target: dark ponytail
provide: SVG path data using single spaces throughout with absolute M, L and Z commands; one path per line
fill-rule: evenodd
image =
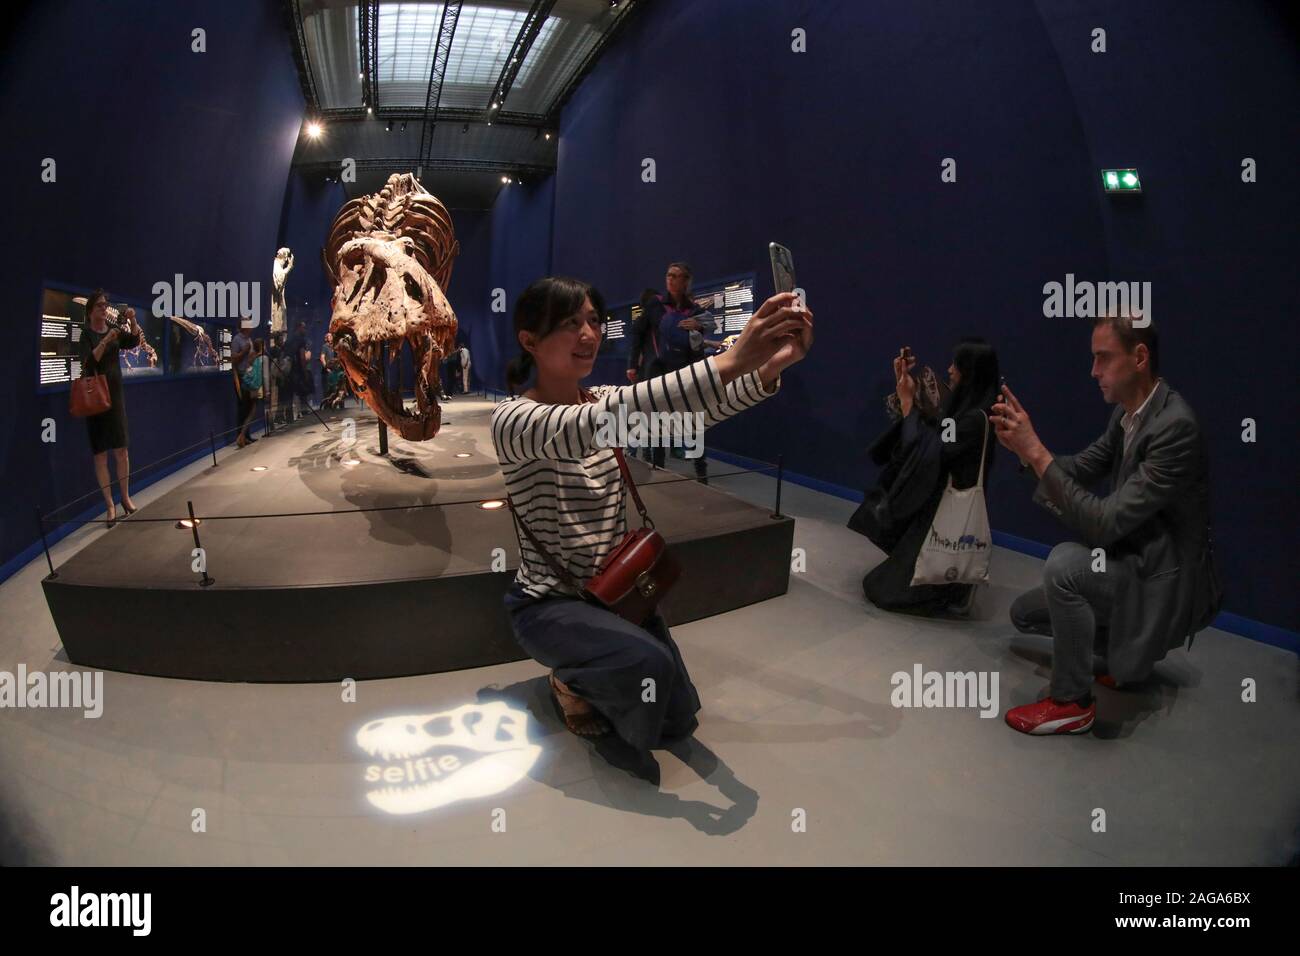
M 526 351 L 522 352 L 508 363 L 506 375 L 510 395 L 515 395 L 519 387 L 523 385 L 529 378 L 534 362 L 532 354 Z
M 604 323 L 606 312 L 605 302 L 598 290 L 588 283 L 569 277 L 548 276 L 535 281 L 519 296 L 514 314 L 513 327 L 517 341 L 521 331 L 530 331 L 539 339 L 544 339 L 562 322 L 580 311 L 588 298 Z M 507 385 L 512 396 L 528 381 L 535 364 L 534 355 L 521 348 L 521 352 L 509 362 L 506 372 Z

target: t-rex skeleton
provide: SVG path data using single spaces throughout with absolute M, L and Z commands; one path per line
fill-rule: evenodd
M 455 348 L 457 319 L 444 293 L 459 248 L 447 209 L 410 174 L 392 174 L 379 192 L 347 202 L 334 221 L 322 253 L 325 270 L 335 287 L 330 327 L 331 339 L 354 391 L 385 422 L 408 440 L 420 441 L 435 437 L 441 425 L 441 413 L 436 398 L 442 391 L 439 378 L 440 362 Z M 386 387 L 382 346 L 388 345 L 388 360 L 400 360 L 402 343 L 410 344 L 415 373 L 416 413 L 405 411 L 399 391 Z

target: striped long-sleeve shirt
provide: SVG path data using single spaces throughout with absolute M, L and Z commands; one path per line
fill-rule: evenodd
M 601 385 L 588 389 L 595 401 L 579 404 L 543 404 L 520 395 L 499 403 L 492 412 L 492 437 L 514 511 L 521 561 L 515 580 L 530 596 L 540 597 L 550 593 L 575 594 L 556 574 L 518 525 L 521 519 L 557 562 L 579 581 L 588 580 L 627 531 L 626 506 L 627 490 L 612 448 L 598 446 L 602 411 L 617 418 L 620 403 L 630 412 L 651 415 L 664 412 L 702 413 L 705 427 L 721 422 L 779 391 L 779 377 L 771 392 L 764 392 L 757 369 L 723 385 L 714 355 L 672 372 L 627 386 Z

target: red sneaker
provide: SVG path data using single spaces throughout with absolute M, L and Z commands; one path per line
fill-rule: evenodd
M 1032 735 L 1072 734 L 1084 733 L 1091 729 L 1095 716 L 1095 700 L 1085 708 L 1074 702 L 1059 703 L 1049 696 L 1033 704 L 1024 705 L 1008 710 L 1005 716 L 1007 724 L 1020 732 Z
M 1117 683 L 1114 677 L 1108 674 L 1104 674 L 1096 676 L 1095 681 L 1103 686 L 1112 689 L 1117 689 Z

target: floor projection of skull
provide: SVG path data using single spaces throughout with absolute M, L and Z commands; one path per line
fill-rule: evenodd
M 365 794 L 370 804 L 384 812 L 397 815 L 424 813 L 464 800 L 478 799 L 505 791 L 525 777 L 540 756 L 542 747 L 529 743 L 527 732 L 529 715 L 499 700 L 480 704 L 469 704 L 441 712 L 392 716 L 367 722 L 356 734 L 357 745 L 370 756 L 383 762 L 367 765 L 363 781 L 372 786 Z

